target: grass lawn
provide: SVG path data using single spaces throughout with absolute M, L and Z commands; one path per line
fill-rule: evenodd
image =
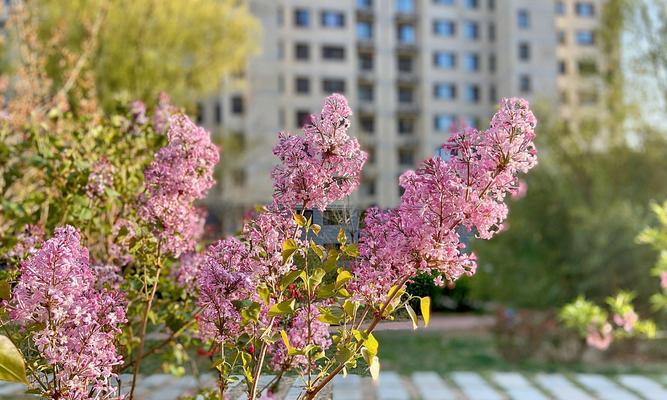
M 611 362 L 607 360 L 596 364 L 586 363 L 562 363 L 531 361 L 511 363 L 502 358 L 495 349 L 493 336 L 489 334 L 445 334 L 437 332 L 426 332 L 417 330 L 413 332 L 407 331 L 385 331 L 373 333 L 380 343 L 379 353 L 382 369 L 393 370 L 406 374 L 416 371 L 436 371 L 442 374 L 458 370 L 466 370 L 483 372 L 488 370 L 501 371 L 544 372 L 590 372 L 606 374 L 626 373 L 661 374 L 667 373 L 667 360 L 662 363 L 653 363 L 629 364 L 625 362 Z

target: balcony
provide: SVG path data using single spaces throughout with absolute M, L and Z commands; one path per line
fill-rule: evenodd
M 360 7 L 356 9 L 356 16 L 357 20 L 370 21 L 374 20 L 374 13 L 372 9 L 373 8 L 365 7 Z
M 398 70 L 397 79 L 397 84 L 402 85 L 415 85 L 418 83 L 419 79 L 418 75 L 413 71 L 404 71 Z
M 401 42 L 399 41 L 396 46 L 396 52 L 399 54 L 415 55 L 418 54 L 419 48 L 416 42 Z
M 398 23 L 416 23 L 418 20 L 416 10 L 412 9 L 414 10 L 397 10 L 395 16 L 395 22 Z
M 419 115 L 420 108 L 417 101 L 413 101 L 411 102 L 399 102 L 397 105 L 397 113 L 401 116 L 412 116 Z
M 375 44 L 373 40 L 374 39 L 357 39 L 357 47 L 358 51 L 363 52 L 374 52 L 375 48 Z

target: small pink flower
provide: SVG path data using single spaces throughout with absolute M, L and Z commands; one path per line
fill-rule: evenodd
M 591 327 L 589 328 L 587 337 L 586 339 L 589 346 L 596 348 L 600 350 L 605 350 L 609 347 L 613 340 L 612 327 L 609 323 L 605 323 L 601 328 Z
M 514 200 L 518 200 L 523 198 L 527 195 L 528 186 L 524 180 L 518 180 L 518 184 L 515 190 L 511 192 L 512 199 Z
M 664 289 L 667 289 L 667 271 L 663 271 L 660 276 L 661 287 Z
M 631 332 L 635 325 L 638 320 L 638 315 L 633 311 L 629 311 L 623 316 L 616 314 L 613 317 L 614 322 L 617 326 L 621 327 L 628 332 Z

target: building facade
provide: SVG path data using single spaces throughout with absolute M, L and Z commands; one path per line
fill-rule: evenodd
M 390 207 L 397 204 L 400 194 L 397 177 L 407 169 L 415 167 L 422 159 L 436 155 L 440 145 L 447 139 L 451 125 L 462 121 L 471 126 L 482 127 L 487 125 L 501 97 L 518 96 L 560 107 L 565 116 L 580 103 L 595 101 L 577 82 L 581 69 L 591 68 L 597 61 L 595 29 L 604 0 L 575 1 L 531 0 L 249 0 L 250 8 L 262 25 L 261 52 L 250 60 L 242 77 L 225 77 L 220 93 L 200 103 L 200 123 L 232 144 L 222 153 L 223 166 L 219 184 L 208 200 L 208 207 L 226 217 L 225 230 L 233 230 L 243 210 L 270 200 L 272 192 L 270 170 L 277 161 L 271 151 L 277 132 L 284 129 L 297 131 L 309 114 L 318 111 L 325 96 L 334 92 L 346 94 L 355 113 L 351 131 L 369 154 L 360 188 L 349 201 L 353 206 L 362 208 L 372 205 Z

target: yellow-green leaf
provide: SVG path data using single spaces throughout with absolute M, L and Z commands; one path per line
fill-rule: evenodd
M 345 231 L 341 228 L 340 227 L 337 237 L 337 239 L 341 246 L 346 244 L 347 240 L 347 237 Z
M 424 326 L 428 326 L 430 318 L 431 301 L 430 297 L 426 296 L 427 297 L 422 297 L 420 301 L 420 307 L 421 311 L 424 321 Z
M 280 303 L 275 304 L 270 308 L 268 313 L 269 317 L 272 317 L 280 315 L 284 315 L 292 313 L 294 309 L 295 303 L 295 299 L 287 300 Z
M 310 228 L 312 231 L 316 236 L 319 235 L 319 234 L 321 230 L 321 226 L 317 224 L 312 224 Z
M 297 224 L 298 225 L 302 227 L 306 225 L 307 221 L 305 217 L 302 215 L 297 213 L 293 213 L 293 217 L 295 221 Z
M 281 330 L 280 333 L 283 341 L 288 351 L 291 350 L 292 347 L 291 347 L 289 339 L 285 330 Z
M 369 371 L 373 380 L 377 380 L 379 378 L 380 368 L 380 364 L 379 360 L 377 356 L 373 356 L 371 359 L 371 362 L 369 366 Z
M 6 281 L 0 281 L 0 299 L 5 300 L 10 300 L 11 298 L 11 285 Z
M 0 380 L 19 383 L 28 384 L 28 381 L 26 376 L 24 359 L 21 354 L 11 341 L 7 336 L 0 335 Z
M 416 330 L 418 326 L 418 322 L 416 313 L 415 312 L 411 306 L 407 303 L 406 302 L 405 307 L 407 312 L 412 322 L 413 328 L 413 330 Z
M 288 239 L 283 242 L 282 251 L 283 264 L 284 263 L 286 263 L 298 249 L 298 245 L 296 241 L 293 239 Z
M 346 270 L 338 269 L 338 274 L 336 278 L 335 288 L 337 289 L 341 288 L 344 284 L 352 278 L 352 274 L 348 271 Z

